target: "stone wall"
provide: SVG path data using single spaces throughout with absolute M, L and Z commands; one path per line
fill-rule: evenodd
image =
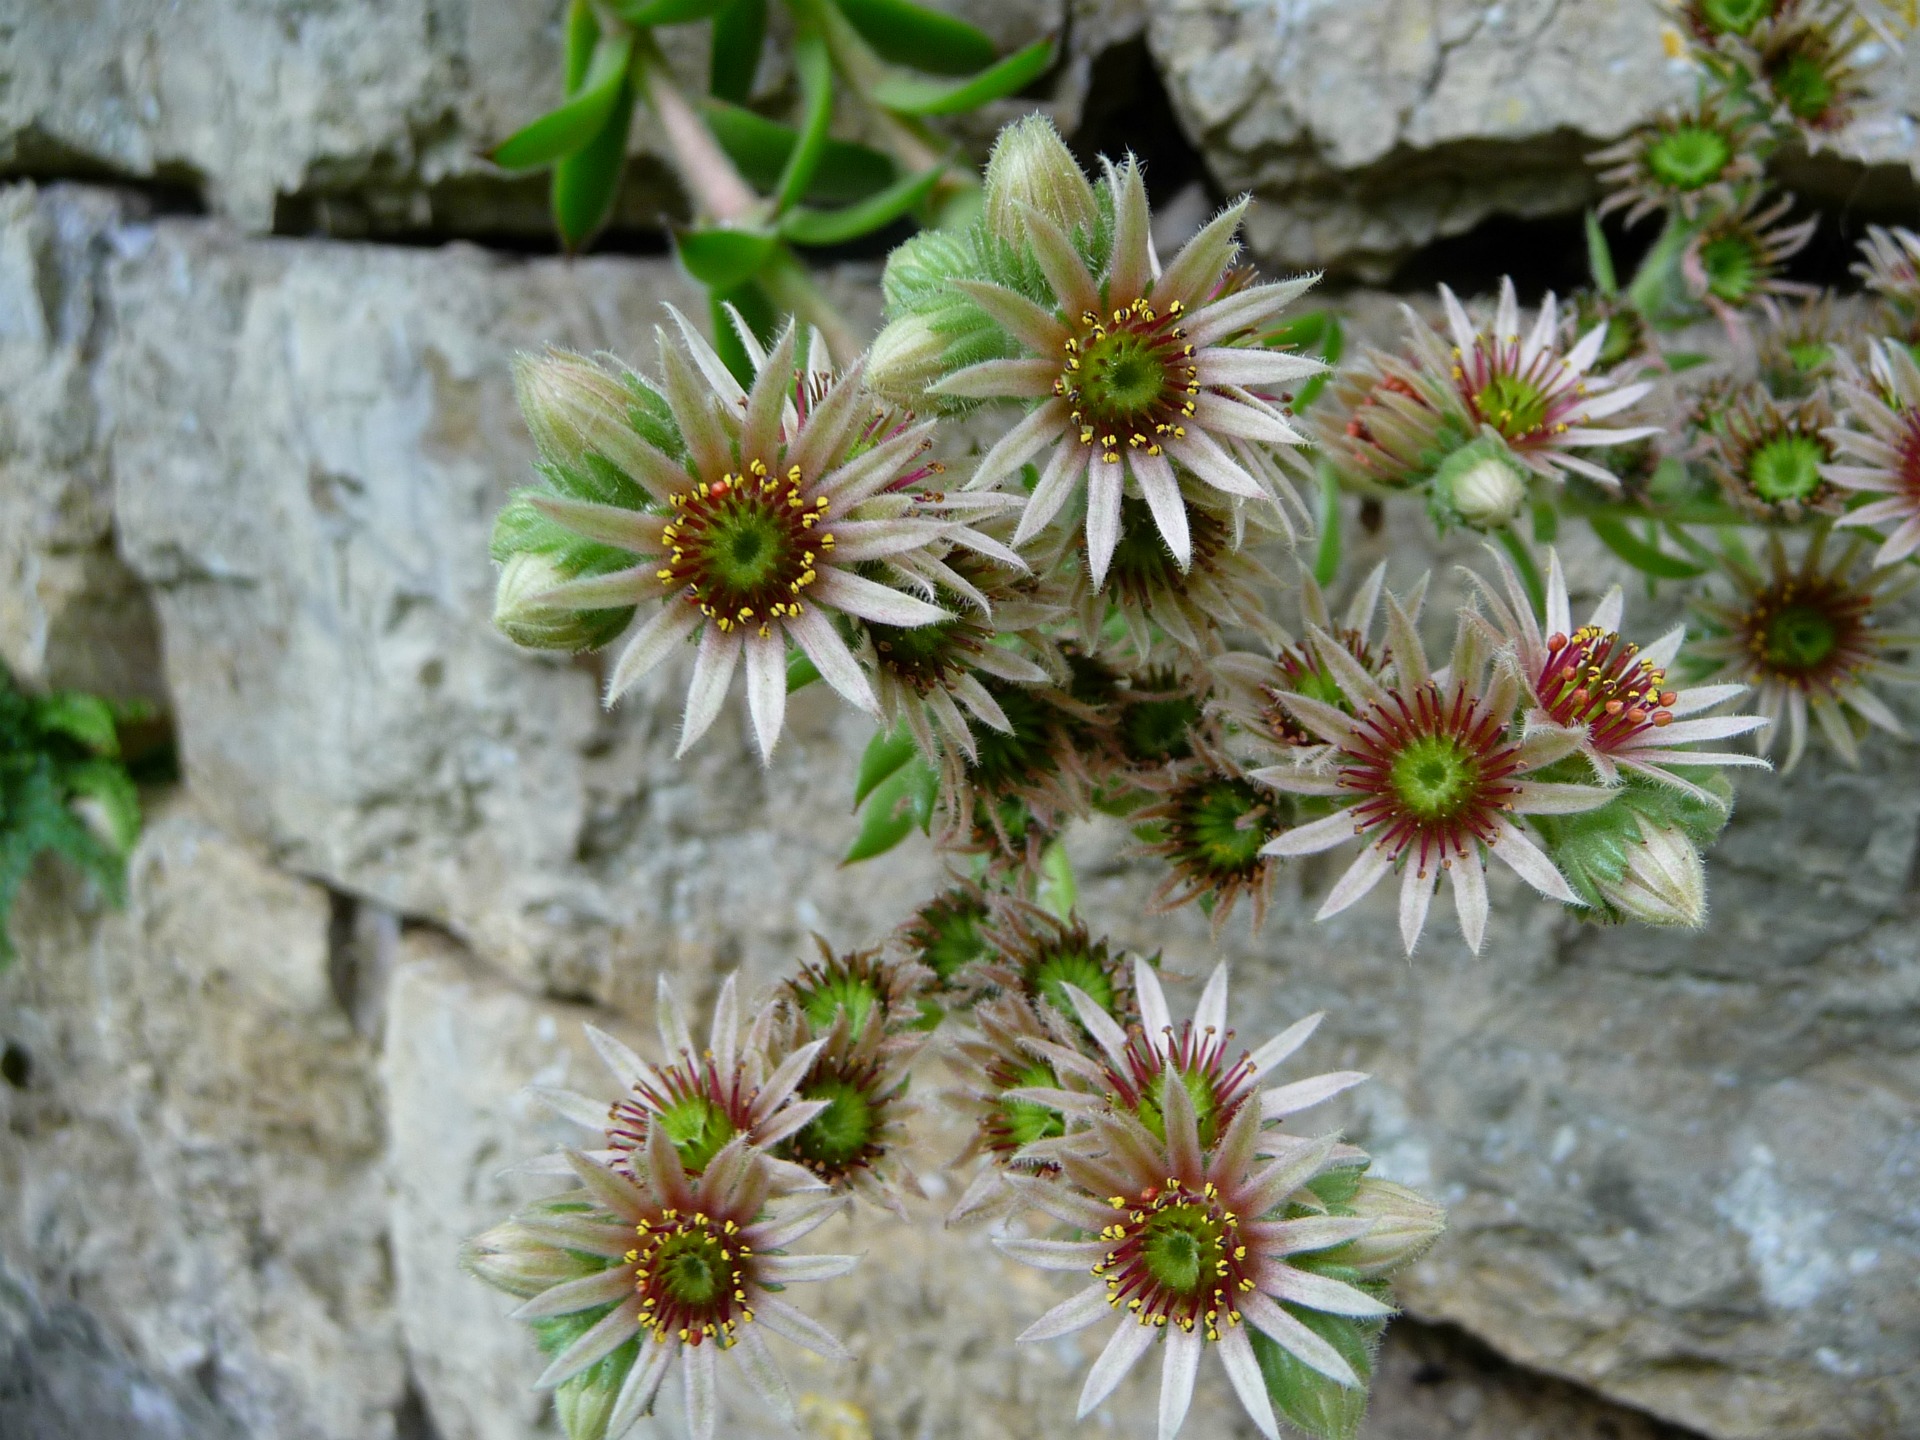
M 667 258 L 525 259 L 450 239 L 530 234 L 539 203 L 470 159 L 550 83 L 552 36 L 501 0 L 401 4 L 107 0 L 27 9 L 0 26 L 0 167 L 87 182 L 0 190 L 0 656 L 27 679 L 166 702 L 183 779 L 159 790 L 120 913 L 49 865 L 15 919 L 24 958 L 0 983 L 0 1434 L 516 1440 L 553 1433 L 527 1383 L 538 1366 L 507 1305 L 453 1268 L 453 1245 L 506 1210 L 528 1182 L 501 1173 L 558 1137 L 524 1083 L 600 1084 L 578 1022 L 645 1030 L 657 974 L 704 998 L 729 967 L 767 979 L 817 930 L 842 944 L 874 940 L 938 880 L 923 842 L 848 871 L 848 775 L 869 728 L 816 688 L 800 694 L 770 771 L 729 714 L 693 756 L 672 761 L 675 675 L 609 716 L 593 665 L 519 654 L 489 630 L 488 522 L 531 458 L 512 406 L 507 357 L 548 340 L 648 360 L 660 302 L 697 299 Z M 1318 927 L 1305 918 L 1330 878 L 1315 861 L 1290 872 L 1265 932 L 1222 937 L 1249 1033 L 1329 1009 L 1311 1061 L 1376 1074 L 1335 1118 L 1396 1177 L 1432 1188 L 1453 1210 L 1453 1231 L 1409 1280 L 1367 1434 L 1375 1440 L 1672 1440 L 1679 1424 L 1719 1440 L 1889 1439 L 1919 1430 L 1920 912 L 1910 888 L 1920 817 L 1920 754 L 1877 739 L 1870 777 L 1813 758 L 1791 780 L 1755 779 L 1714 862 L 1715 927 L 1702 936 L 1597 931 L 1509 894 L 1481 958 L 1436 934 L 1406 963 L 1385 900 Z M 1148 56 L 1212 181 L 1262 193 L 1253 236 L 1268 258 L 1375 272 L 1496 210 L 1563 211 L 1588 195 L 1568 161 L 1674 91 L 1654 16 L 1636 3 L 1074 4 L 1052 102 L 1063 117 L 1115 113 L 1116 56 Z M 857 1277 L 822 1289 L 856 1362 L 795 1368 L 812 1435 L 1037 1438 L 1071 1431 L 1071 1352 L 1016 1355 L 1008 1341 L 1054 1290 L 934 1223 L 956 1137 L 934 1126 L 921 1145 L 932 1197 L 913 1226 L 865 1219 L 833 1243 L 867 1253 Z M 1153 875 L 1105 828 L 1075 840 L 1086 907 L 1119 937 L 1198 977 L 1216 954 L 1198 917 L 1141 918 Z M 1814 163 L 1818 173 L 1895 186 L 1913 138 L 1892 119 Z M 1430 556 L 1415 517 L 1394 517 L 1354 558 L 1388 555 L 1402 583 Z M 1218 1375 L 1207 1376 L 1192 1433 L 1249 1435 Z M 643 132 L 629 226 L 651 225 L 672 194 L 650 188 Z M 1010 42 L 1059 17 L 1004 3 L 983 18 Z M 1112 1433 L 1149 1434 L 1145 1381 L 1110 1408 Z M 872 314 L 871 267 L 829 277 L 851 315 Z M 728 1434 L 776 1434 L 772 1418 L 741 1401 Z M 1352 295 L 1361 330 L 1392 321 L 1385 297 Z M 212 214 L 167 215 L 186 187 Z M 394 247 L 356 233 L 446 240 Z

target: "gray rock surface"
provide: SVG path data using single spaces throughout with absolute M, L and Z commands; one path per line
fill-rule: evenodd
M 380 1109 L 372 1052 L 340 1012 L 329 977 L 330 902 L 325 890 L 267 866 L 180 805 L 156 814 L 134 860 L 126 913 L 98 916 L 99 900 L 51 865 L 23 898 L 15 928 L 23 956 L 5 978 L 0 1023 L 11 1062 L 0 1102 L 0 1249 L 38 1290 L 56 1328 L 36 1346 L 44 1360 L 63 1332 L 67 1383 L 87 1349 L 57 1305 L 77 1306 L 113 1332 L 160 1388 L 218 1408 L 239 1434 L 305 1440 L 390 1440 L 406 1377 L 391 1300 Z
M 1672 19 L 1646 0 L 1525 0 L 1489 6 L 1468 0 L 1358 0 L 1333 6 L 1310 0 L 1167 0 L 1152 6 L 1147 34 L 1179 116 L 1223 190 L 1251 190 L 1264 201 L 1248 220 L 1249 241 L 1269 265 L 1339 270 L 1378 282 L 1410 252 L 1436 237 L 1460 233 L 1492 214 L 1532 216 L 1576 210 L 1597 194 L 1583 156 L 1694 89 L 1687 64 L 1670 59 L 1663 37 Z M 1874 80 L 1891 103 L 1838 139 L 1830 152 L 1793 166 L 1796 182 L 1831 199 L 1860 188 L 1862 164 L 1889 167 L 1880 182 L 1912 197 L 1920 96 L 1920 65 L 1911 53 L 1880 69 Z

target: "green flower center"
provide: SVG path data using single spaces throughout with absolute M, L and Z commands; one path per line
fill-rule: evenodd
M 1832 657 L 1840 642 L 1840 633 L 1832 617 L 1817 607 L 1799 604 L 1789 604 L 1782 607 L 1766 621 L 1762 636 L 1762 648 L 1765 661 L 1770 668 L 1790 674 L 1803 674 L 1817 671 Z
M 1717 34 L 1747 35 L 1760 21 L 1773 14 L 1774 0 L 1700 0 L 1698 15 L 1707 28 Z
M 805 1100 L 826 1101 L 828 1106 L 795 1135 L 792 1146 L 803 1161 L 816 1168 L 829 1173 L 850 1167 L 859 1161 L 874 1141 L 881 1122 L 874 1101 L 858 1083 L 845 1077 L 828 1077 L 803 1086 L 801 1093 Z
M 1832 347 L 1824 341 L 1809 340 L 1789 343 L 1785 346 L 1786 354 L 1795 368 L 1802 372 L 1813 372 L 1829 362 L 1832 354 Z
M 1196 866 L 1218 874 L 1247 872 L 1263 863 L 1259 850 L 1269 837 L 1265 828 L 1255 818 L 1267 807 L 1262 795 L 1246 782 L 1230 779 L 1212 779 L 1185 796 L 1182 816 L 1183 846 Z
M 1152 1280 L 1162 1289 L 1185 1299 L 1213 1289 L 1227 1258 L 1223 1225 L 1199 1204 L 1178 1204 L 1154 1212 L 1144 1223 L 1139 1255 Z
M 818 1033 L 831 1029 L 842 1010 L 847 1014 L 851 1034 L 858 1038 L 869 1015 L 881 999 L 878 989 L 869 976 L 843 973 L 825 975 L 803 993 L 802 1008 L 811 1027 Z
M 1116 996 L 1112 978 L 1099 957 L 1076 945 L 1066 948 L 1050 949 L 1028 963 L 1026 979 L 1029 989 L 1067 1016 L 1073 1017 L 1075 1012 L 1064 987 L 1071 984 L 1082 991 L 1102 1009 L 1110 1014 L 1114 1011 Z
M 1138 763 L 1153 763 L 1187 758 L 1192 752 L 1189 729 L 1201 718 L 1200 705 L 1189 695 L 1176 695 L 1162 699 L 1139 701 L 1129 706 L 1123 716 L 1121 727 L 1122 740 L 1128 756 Z
M 653 1123 L 659 1125 L 673 1145 L 686 1171 L 694 1176 L 702 1173 L 713 1158 L 738 1132 L 723 1110 L 707 1096 L 695 1094 L 679 1097 L 659 1112 Z
M 984 681 L 1012 728 L 1007 733 L 985 725 L 975 728 L 976 758 L 968 767 L 968 775 L 976 786 L 990 793 L 1019 786 L 1023 782 L 1053 771 L 1057 764 L 1045 738 L 1046 713 L 1042 703 L 1023 686 Z
M 1134 449 L 1157 455 L 1166 440 L 1180 434 L 1183 420 L 1194 412 L 1190 396 L 1198 393 L 1195 368 L 1179 322 L 1181 311 L 1177 304 L 1163 314 L 1139 298 L 1105 318 L 1090 311 L 1079 317 L 1080 333 L 1065 342 L 1064 366 L 1054 392 L 1068 402 L 1070 418 L 1082 445 L 1099 450 L 1104 463 L 1118 463 L 1123 449 Z
M 1783 434 L 1770 439 L 1753 453 L 1748 464 L 1747 477 L 1752 490 L 1761 499 L 1772 504 L 1806 501 L 1822 483 L 1818 467 L 1829 459 L 1825 447 L 1814 437 L 1801 434 Z
M 1006 1139 L 1014 1149 L 1022 1148 L 1041 1139 L 1057 1137 L 1065 1133 L 1064 1117 L 1058 1111 L 1033 1102 L 1015 1099 L 1002 1099 L 999 1103 Z M 1004 1088 L 1056 1088 L 1060 1082 L 1051 1068 L 1043 1064 L 1034 1064 L 1014 1074 Z
M 1388 771 L 1388 782 L 1395 797 L 1406 812 L 1422 822 L 1445 821 L 1470 809 L 1478 789 L 1481 768 L 1473 752 L 1459 740 L 1449 735 L 1428 735 L 1411 739 L 1393 760 Z
M 924 917 L 924 932 L 919 958 L 943 982 L 950 981 L 964 967 L 981 959 L 988 953 L 989 947 L 980 927 L 983 912 L 968 903 L 963 909 L 959 905 L 930 908 Z
M 1696 124 L 1681 126 L 1661 134 L 1647 147 L 1644 158 L 1647 169 L 1661 184 L 1679 192 L 1692 192 L 1710 185 L 1721 177 L 1733 159 L 1732 147 L 1724 133 L 1705 125 Z
M 1092 339 L 1084 346 L 1079 374 L 1082 393 L 1092 413 L 1116 419 L 1130 418 L 1147 412 L 1166 395 L 1169 385 L 1166 367 L 1158 347 L 1133 331 L 1122 329 Z
M 698 484 L 669 498 L 675 514 L 662 535 L 671 548 L 656 576 L 667 591 L 682 593 L 725 630 L 748 625 L 765 630 L 769 622 L 799 611 L 801 594 L 816 581 L 819 557 L 832 551 L 833 535 L 816 528 L 827 503 L 822 496 L 809 502 L 801 491 L 797 469 L 784 478 L 771 477 L 757 461 L 746 476 L 729 475 L 711 484 Z
M 1473 397 L 1476 411 L 1507 440 L 1522 439 L 1536 432 L 1545 421 L 1549 400 L 1541 387 L 1524 377 L 1503 373 L 1492 377 Z
M 1136 1118 L 1162 1143 L 1166 1141 L 1164 1111 L 1169 1085 L 1178 1082 L 1186 1091 L 1195 1114 L 1202 1146 L 1209 1147 L 1214 1143 L 1218 1126 L 1218 1104 L 1212 1079 L 1204 1072 L 1165 1064 L 1153 1080 L 1147 1085 L 1135 1107 Z
M 1767 272 L 1766 260 L 1759 246 L 1751 236 L 1739 233 L 1718 236 L 1703 243 L 1699 252 L 1701 266 L 1706 276 L 1709 290 L 1716 297 L 1731 303 L 1741 303 L 1752 294 Z
M 723 1247 L 719 1238 L 703 1231 L 689 1231 L 673 1236 L 664 1242 L 653 1261 L 652 1273 L 656 1286 L 675 1302 L 688 1307 L 706 1307 L 724 1296 L 733 1279 L 733 1266 L 722 1255 Z
M 1836 88 L 1828 68 L 1817 57 L 1800 51 L 1790 53 L 1770 67 L 1768 77 L 1773 89 L 1796 119 L 1809 123 L 1817 122 L 1825 116 L 1835 100 Z

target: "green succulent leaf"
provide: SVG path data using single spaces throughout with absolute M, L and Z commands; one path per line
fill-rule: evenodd
M 854 842 L 842 860 L 842 864 L 853 864 L 887 852 L 896 846 L 910 834 L 914 826 L 908 795 L 910 778 L 903 768 L 874 790 L 861 814 L 861 826 Z
M 993 40 L 976 27 L 952 15 L 901 0 L 838 0 L 839 10 L 868 43 L 887 61 L 934 74 L 966 75 L 992 65 L 997 57 Z
M 786 686 L 789 694 L 802 689 L 820 679 L 819 671 L 812 660 L 804 654 L 797 651 L 789 655 Z
M 875 735 L 864 752 L 857 775 L 853 804 L 856 810 L 879 785 L 897 773 L 914 755 L 916 747 L 911 735 L 903 727 L 892 731 L 882 731 Z
M 833 67 L 825 39 L 816 28 L 802 25 L 793 39 L 793 61 L 804 99 L 804 112 L 797 144 L 792 148 L 773 196 L 776 214 L 798 203 L 808 191 L 825 151 L 833 109 Z
M 140 832 L 141 816 L 137 788 L 125 769 L 115 760 L 99 759 L 80 763 L 68 770 L 65 778 L 71 793 L 92 799 L 101 807 L 115 851 L 124 856 L 130 852 Z
M 100 697 L 76 692 L 61 692 L 37 701 L 33 708 L 35 722 L 43 730 L 66 735 L 97 755 L 112 757 L 119 755 L 114 708 Z
M 1274 1408 L 1290 1422 L 1319 1440 L 1355 1440 L 1366 1411 L 1368 1390 L 1349 1388 L 1309 1367 L 1263 1333 L 1250 1328 L 1249 1335 Z M 1361 1323 L 1288 1304 L 1286 1310 L 1339 1352 L 1365 1384 L 1370 1378 L 1372 1367 L 1372 1338 Z
M 1688 579 L 1704 574 L 1707 567 L 1669 554 L 1660 547 L 1657 540 L 1649 541 L 1636 536 L 1622 520 L 1604 516 L 1593 516 L 1589 522 L 1594 534 L 1618 557 L 1642 572 L 1657 579 Z
M 948 83 L 903 75 L 889 77 L 875 86 L 871 97 L 878 106 L 904 115 L 947 115 L 965 112 L 1023 89 L 1046 72 L 1053 62 L 1053 43 L 1050 39 L 1038 41 L 964 81 Z
M 611 217 L 625 168 L 627 142 L 637 94 L 625 79 L 601 130 L 585 147 L 559 160 L 554 167 L 551 195 L 552 213 L 564 248 L 571 254 L 583 249 Z
M 767 0 L 732 0 L 713 17 L 710 47 L 710 93 L 718 100 L 743 103 L 750 97 L 765 42 Z
M 886 227 L 909 212 L 932 192 L 945 170 L 943 164 L 904 178 L 865 200 L 837 210 L 826 211 L 798 208 L 788 211 L 777 223 L 781 235 L 792 243 L 814 246 L 841 244 Z
M 1318 536 L 1312 568 L 1315 581 L 1324 587 L 1332 585 L 1339 574 L 1342 546 L 1339 481 L 1331 466 L 1323 464 L 1317 467 L 1319 484 L 1316 509 Z
M 702 107 L 709 128 L 745 179 L 761 192 L 775 189 L 801 136 L 797 130 L 734 104 L 711 100 Z M 862 200 L 894 182 L 897 173 L 893 161 L 883 153 L 860 144 L 828 138 L 822 150 L 806 199 L 840 203 Z
M 1585 233 L 1590 271 L 1595 287 L 1601 295 L 1611 298 L 1619 293 L 1618 280 L 1609 245 L 1595 213 L 1589 209 L 1585 217 Z
M 570 97 L 577 94 L 584 84 L 601 30 L 599 20 L 591 0 L 570 0 L 564 23 L 564 94 Z
M 675 238 L 680 261 L 695 279 L 717 290 L 727 290 L 745 283 L 758 273 L 772 256 L 779 239 L 768 231 L 722 228 L 683 231 Z
M 756 336 L 764 342 L 778 324 L 777 312 L 759 285 L 751 281 L 724 291 L 709 291 L 710 319 L 717 353 L 743 387 L 751 387 L 755 372 L 753 361 L 725 307 L 731 306 Z
M 564 104 L 504 140 L 490 152 L 489 159 L 505 170 L 528 170 L 547 166 L 584 149 L 604 130 L 624 90 L 633 48 L 633 35 L 626 33 L 601 35 L 595 43 L 580 88 Z

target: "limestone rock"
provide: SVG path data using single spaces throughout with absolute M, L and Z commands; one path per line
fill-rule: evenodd
M 184 807 L 164 806 L 136 850 L 126 914 L 98 915 L 98 900 L 50 866 L 24 896 L 15 923 L 23 958 L 0 981 L 0 1022 L 10 1059 L 0 1101 L 0 1250 L 52 1302 L 76 1305 L 96 1319 L 193 1414 L 203 1401 L 239 1434 L 295 1440 L 389 1440 L 406 1380 L 390 1298 L 379 1100 L 370 1052 L 338 1009 L 329 979 L 330 900 L 321 888 L 271 869 Z M 88 1348 L 70 1335 L 63 1366 L 69 1376 Z
M 1576 210 L 1596 195 L 1584 155 L 1694 90 L 1694 75 L 1662 43 L 1670 19 L 1644 0 L 1524 0 L 1493 6 L 1462 0 L 1362 0 L 1334 6 L 1299 0 L 1169 0 L 1152 8 L 1149 41 L 1177 111 L 1224 191 L 1251 190 L 1266 202 L 1249 217 L 1248 240 L 1269 265 L 1335 269 L 1378 281 L 1406 254 L 1436 237 L 1463 232 L 1491 214 L 1531 216 Z M 1920 115 L 1920 66 L 1910 52 L 1876 72 L 1883 103 L 1829 152 L 1792 166 L 1795 183 L 1837 199 L 1859 186 L 1862 164 L 1883 167 L 1879 182 L 1908 197 L 1914 193 L 1916 115 Z

